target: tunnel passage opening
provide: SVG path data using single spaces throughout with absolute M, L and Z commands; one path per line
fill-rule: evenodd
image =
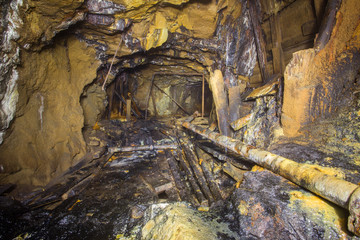
M 105 111 L 103 115 L 103 119 L 126 119 L 127 112 L 130 112 L 131 118 L 142 119 L 150 117 L 160 118 L 174 116 L 178 117 L 187 116 L 197 111 L 204 116 L 209 116 L 213 105 L 212 94 L 203 74 L 191 73 L 154 72 L 151 77 L 144 78 L 140 77 L 138 73 L 134 71 L 124 71 L 116 76 L 113 82 L 108 86 L 106 91 L 108 103 Z

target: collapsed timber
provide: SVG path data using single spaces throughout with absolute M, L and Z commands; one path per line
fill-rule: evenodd
M 140 239 L 141 229 L 134 226 L 146 223 L 146 210 L 158 204 L 177 202 L 189 203 L 193 207 L 208 213 L 210 207 L 229 197 L 235 188 L 236 181 L 241 181 L 243 172 L 235 170 L 227 165 L 225 167 L 232 178 L 223 171 L 218 171 L 214 174 L 213 168 L 217 166 L 220 170 L 223 164 L 215 160 L 207 153 L 192 143 L 188 136 L 182 130 L 175 127 L 174 121 L 170 119 L 171 125 L 151 120 L 145 121 L 123 122 L 116 120 L 105 120 L 97 124 L 101 127 L 96 130 L 89 130 L 87 139 L 91 154 L 69 170 L 63 175 L 54 180 L 45 188 L 26 196 L 22 200 L 22 206 L 18 212 L 3 215 L 0 202 L 0 218 L 4 223 L 0 228 L 1 236 L 7 239 L 11 239 L 17 236 L 31 235 L 31 239 L 53 239 L 54 234 L 60 234 L 61 239 L 71 238 L 76 234 L 82 238 L 90 237 L 107 238 L 115 239 L 119 234 L 127 236 L 135 235 Z M 18 223 L 19 227 L 12 227 Z
M 360 237 L 360 188 L 359 186 L 339 178 L 333 177 L 313 168 L 309 168 L 306 164 L 301 164 L 291 160 L 269 152 L 258 149 L 250 145 L 245 144 L 238 140 L 227 137 L 212 131 L 192 124 L 188 121 L 183 122 L 183 127 L 184 127 L 206 138 L 217 144 L 238 154 L 242 157 L 273 172 L 278 174 L 320 196 L 340 206 L 349 210 L 350 214 L 348 221 L 348 229 L 356 235 Z
M 148 231 L 154 218 L 170 206 L 179 208 L 171 204 L 186 204 L 179 215 L 191 210 L 192 214 L 200 215 L 208 220 L 210 215 L 219 217 L 216 221 L 232 226 L 232 233 L 221 233 L 212 239 L 238 239 L 243 236 L 255 236 L 273 239 L 277 233 L 269 233 L 267 229 L 276 229 L 285 236 L 289 234 L 296 236 L 300 234 L 314 239 L 322 237 L 323 232 L 335 238 L 348 234 L 339 228 L 334 232 L 333 221 L 317 223 L 303 209 L 292 208 L 299 200 L 290 200 L 297 196 L 309 194 L 268 171 L 257 171 L 255 164 L 243 160 L 255 155 L 254 148 L 246 146 L 246 153 L 242 157 L 218 147 L 209 140 L 200 139 L 182 127 L 184 119 L 169 118 L 161 120 L 140 120 L 124 122 L 117 120 L 105 120 L 98 123 L 96 129 L 90 129 L 86 136 L 90 154 L 60 177 L 51 182 L 47 187 L 22 198 L 22 207 L 18 203 L 16 212 L 8 212 L 12 208 L 0 206 L 0 220 L 4 223 L 0 227 L 0 236 L 6 239 L 12 239 L 17 236 L 31 235 L 31 239 L 56 239 L 77 238 L 144 239 L 153 239 L 154 229 Z M 279 217 L 285 223 L 281 227 L 270 223 Z M 226 149 L 232 149 L 227 145 L 238 144 L 237 140 L 224 138 L 227 142 Z M 170 227 L 175 230 L 178 220 L 174 220 Z M 157 223 L 156 227 L 161 232 L 166 232 L 171 230 L 161 229 Z M 203 122 L 203 118 L 197 118 L 192 122 Z M 171 217 L 165 213 L 170 219 L 179 219 L 177 215 Z M 215 133 L 206 132 L 211 136 L 221 136 Z M 206 229 L 202 236 L 209 236 Z M 190 229 L 195 229 L 194 225 L 190 224 Z M 293 171 L 302 172 L 302 168 Z M 264 230 L 263 225 L 269 226 Z M 267 232 L 264 236 L 263 230 Z

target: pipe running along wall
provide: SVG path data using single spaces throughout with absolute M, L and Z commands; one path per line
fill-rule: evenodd
M 225 148 L 229 149 L 238 154 L 246 160 L 249 160 L 275 173 L 280 175 L 293 182 L 326 199 L 340 206 L 349 210 L 350 214 L 348 221 L 348 229 L 359 237 L 360 235 L 360 187 L 352 183 L 346 181 L 342 179 L 327 175 L 318 170 L 311 168 L 305 164 L 298 163 L 292 160 L 280 156 L 267 151 L 258 149 L 253 146 L 245 144 L 239 140 L 233 139 L 212 131 L 192 124 L 188 122 L 184 122 L 182 126 L 200 135 Z

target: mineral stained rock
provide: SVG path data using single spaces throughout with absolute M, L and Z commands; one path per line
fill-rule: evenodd
M 64 171 L 83 155 L 85 150 L 85 144 L 82 133 L 84 119 L 83 110 L 80 104 L 80 99 L 84 86 L 90 83 L 96 76 L 96 68 L 100 65 L 95 56 L 95 50 L 73 37 L 65 40 L 59 40 L 53 48 L 44 50 L 38 53 L 23 53 L 23 65 L 19 68 L 20 76 L 18 84 L 20 96 L 18 106 L 16 122 L 5 142 L 0 146 L 1 156 L 1 163 L 6 174 L 15 173 L 9 177 L 8 181 L 26 184 L 41 185 L 49 181 L 51 177 Z
M 347 217 L 345 213 L 341 208 L 322 199 L 304 190 L 282 178 L 266 170 L 259 168 L 254 169 L 254 171 L 245 173 L 244 181 L 240 188 L 235 191 L 232 197 L 232 201 L 238 212 L 239 232 L 240 236 L 247 238 L 273 239 L 275 235 L 279 239 L 335 239 L 346 238 L 348 234 L 346 230 L 346 221 Z
M 342 106 L 350 95 L 346 93 L 354 83 L 355 77 L 359 70 L 360 62 L 360 48 L 359 33 L 360 25 L 358 21 L 353 21 L 358 18 L 358 10 L 360 7 L 360 1 L 352 0 L 342 4 L 336 17 L 337 21 L 329 41 L 322 50 L 315 54 L 315 49 L 309 49 L 301 51 L 295 53 L 292 60 L 286 68 L 285 72 L 284 89 L 284 98 L 282 114 L 282 123 L 285 135 L 292 136 L 299 135 L 299 129 L 309 123 L 320 118 L 328 117 Z
M 196 239 L 203 240 L 222 239 L 238 239 L 238 235 L 230 230 L 226 222 L 221 222 L 220 218 L 215 218 L 209 214 L 192 209 L 183 204 L 171 204 L 163 209 L 157 216 L 150 220 L 143 226 L 141 239 L 147 240 L 148 239 Z

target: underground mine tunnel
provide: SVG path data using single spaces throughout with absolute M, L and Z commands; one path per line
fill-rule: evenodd
M 360 232 L 360 0 L 73 0 L 0 0 L 1 19 L 0 104 L 0 239 L 358 239 Z

